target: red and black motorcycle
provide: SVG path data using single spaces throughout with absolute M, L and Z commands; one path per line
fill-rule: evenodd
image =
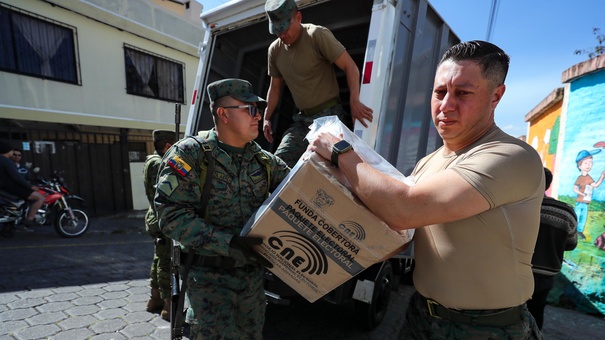
M 38 191 L 46 198 L 43 205 L 36 214 L 34 220 L 38 224 L 43 225 L 47 225 L 54 221 L 54 226 L 57 233 L 63 237 L 70 238 L 81 236 L 86 232 L 90 224 L 88 216 L 81 208 L 84 203 L 84 199 L 71 193 L 69 189 L 64 185 L 64 180 L 55 173 L 51 180 L 45 180 L 41 178 L 37 178 Z M 12 236 L 11 226 L 19 226 L 26 217 L 29 211 L 29 205 L 27 201 L 21 200 L 11 195 L 4 193 L 0 193 L 0 224 L 6 224 L 2 229 L 2 235 L 8 237 Z

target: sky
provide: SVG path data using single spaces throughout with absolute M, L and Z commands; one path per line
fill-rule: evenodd
M 499 0 L 490 41 L 503 49 L 511 58 L 510 69 L 505 83 L 507 88 L 495 114 L 496 123 L 506 132 L 516 137 L 526 135 L 528 124 L 523 118 L 554 90 L 565 85 L 561 82 L 562 74 L 566 69 L 589 59 L 588 54 L 576 55 L 574 51 L 580 49 L 591 49 L 599 44 L 593 32 L 593 28 L 601 28 L 601 34 L 605 34 L 605 0 Z M 462 41 L 473 40 L 486 40 L 491 9 L 493 0 L 428 0 L 444 20 Z M 204 7 L 204 12 L 228 2 L 227 0 L 198 0 Z

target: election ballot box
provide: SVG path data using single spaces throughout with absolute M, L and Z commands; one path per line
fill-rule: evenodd
M 335 178 L 339 170 L 330 163 L 314 153 L 306 153 L 308 159 L 299 161 L 288 176 L 248 222 L 241 234 L 262 237 L 264 243 L 254 248 L 275 266 L 269 270 L 310 302 L 314 302 L 368 267 L 400 252 L 402 246 L 411 241 L 413 231 L 395 232 L 370 212 L 363 203 Z

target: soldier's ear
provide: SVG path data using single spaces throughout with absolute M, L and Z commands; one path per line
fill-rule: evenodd
M 223 123 L 227 123 L 228 121 L 228 115 L 227 110 L 221 107 L 220 107 L 218 108 L 217 109 L 217 116 Z

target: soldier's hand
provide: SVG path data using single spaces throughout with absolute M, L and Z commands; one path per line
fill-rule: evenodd
M 351 115 L 354 123 L 359 120 L 364 127 L 368 127 L 366 120 L 371 123 L 373 120 L 373 110 L 362 103 L 358 100 L 350 100 L 350 105 Z
M 258 264 L 271 269 L 273 265 L 261 255 L 254 251 L 253 246 L 262 244 L 262 238 L 258 237 L 251 237 L 239 236 L 235 235 L 231 240 L 229 246 L 229 256 L 233 258 L 238 262 L 249 264 Z
M 273 141 L 272 130 L 272 126 L 270 121 L 268 120 L 264 120 L 263 123 L 263 133 L 266 139 L 269 143 L 272 143 Z

